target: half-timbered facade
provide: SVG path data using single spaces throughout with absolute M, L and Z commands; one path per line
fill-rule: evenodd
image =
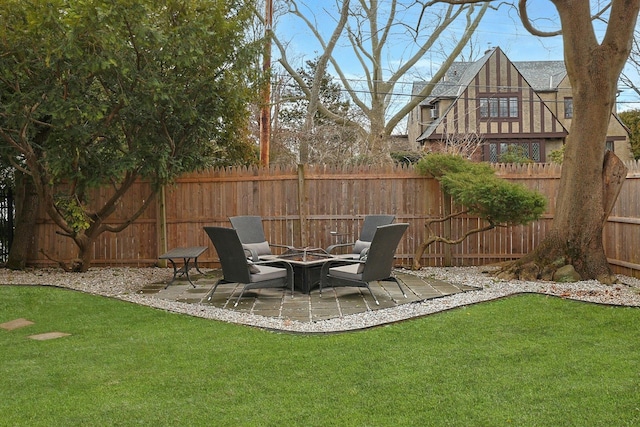
M 472 151 L 474 159 L 495 162 L 499 162 L 502 155 L 516 145 L 520 152 L 536 162 L 545 162 L 550 152 L 561 148 L 570 128 L 572 113 L 572 94 L 564 63 L 560 61 L 511 62 L 499 48 L 493 48 L 476 62 L 455 62 L 449 69 L 444 79 L 435 86 L 430 95 L 411 113 L 408 123 L 408 138 L 427 151 L 441 151 L 447 146 L 467 146 L 467 152 Z M 613 111 L 606 145 L 624 160 L 632 158 L 627 131 Z M 424 84 L 418 83 L 414 85 L 414 94 L 419 93 Z

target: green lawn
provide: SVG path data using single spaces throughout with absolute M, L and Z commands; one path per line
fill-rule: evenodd
M 0 286 L 0 323 L 23 317 L 36 324 L 11 331 L 0 330 L 0 425 L 15 426 L 202 426 L 448 426 L 621 426 L 640 425 L 640 309 L 606 307 L 536 295 L 524 295 L 463 308 L 389 326 L 341 334 L 308 336 L 273 332 L 170 313 L 115 300 L 54 288 Z M 28 339 L 28 335 L 52 331 L 68 332 L 73 335 L 45 342 Z

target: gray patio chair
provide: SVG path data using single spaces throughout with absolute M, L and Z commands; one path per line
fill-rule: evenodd
M 233 228 L 236 230 L 244 248 L 250 251 L 252 261 L 258 261 L 260 256 L 268 255 L 272 254 L 271 247 L 277 247 L 291 249 L 292 246 L 269 243 L 265 236 L 261 216 L 236 216 L 229 218 Z
M 355 287 L 366 287 L 379 306 L 379 302 L 368 284 L 373 281 L 395 281 L 406 299 L 406 294 L 397 279 L 391 275 L 396 249 L 409 224 L 405 223 L 396 223 L 377 227 L 369 248 L 363 251 L 361 259 L 351 260 L 342 258 L 329 261 L 323 265 L 320 276 L 320 297 L 323 288 L 328 287 L 350 286 Z
M 245 285 L 233 306 L 237 306 L 246 290 L 261 288 L 291 287 L 292 297 L 294 292 L 293 270 L 290 264 L 284 261 L 271 261 L 253 262 L 247 259 L 247 252 L 243 248 L 236 229 L 220 227 L 203 227 L 211 240 L 218 254 L 222 268 L 223 278 L 217 281 L 208 297 L 209 302 L 215 291 L 220 284 L 237 283 Z
M 338 248 L 350 246 L 351 248 L 351 252 L 344 254 L 333 254 L 342 258 L 349 258 L 354 259 L 359 258 L 361 252 L 370 246 L 375 233 L 378 226 L 390 224 L 394 221 L 396 215 L 366 215 L 362 227 L 359 238 L 355 242 L 335 244 L 328 246 L 326 250 L 327 253 L 332 254 L 333 251 Z

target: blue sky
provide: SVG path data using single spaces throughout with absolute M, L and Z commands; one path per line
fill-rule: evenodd
M 487 48 L 499 46 L 512 61 L 563 60 L 562 36 L 542 38 L 533 36 L 525 30 L 515 10 L 503 4 L 497 11 L 489 10 L 485 15 L 477 31 L 473 41 L 477 47 L 474 59 L 481 55 Z M 319 45 L 303 23 L 296 18 L 288 18 L 284 16 L 275 21 L 275 31 L 280 37 L 289 41 L 289 58 L 297 58 L 302 64 L 302 59 L 312 59 L 318 55 Z M 325 39 L 329 38 L 331 32 L 335 26 L 335 22 L 331 15 L 338 16 L 334 0 L 299 0 L 299 6 L 309 18 L 317 20 L 319 29 Z M 537 28 L 544 31 L 554 31 L 559 29 L 559 20 L 554 7 L 549 0 L 529 0 L 529 16 L 535 23 Z M 355 81 L 362 79 L 363 73 L 356 60 L 351 48 L 344 43 L 337 48 L 335 55 L 344 71 Z M 406 84 L 397 86 L 396 91 L 409 93 L 411 81 L 418 80 L 417 76 L 428 76 L 430 72 L 437 68 L 438 62 L 442 58 L 432 55 L 424 59 L 416 71 L 415 76 L 406 76 Z M 390 68 L 409 54 L 406 40 L 391 48 L 385 55 Z M 640 99 L 628 89 L 622 91 L 618 102 L 632 102 L 621 106 L 623 108 L 640 108 Z M 452 25 L 453 31 L 461 34 L 464 28 L 464 21 Z M 600 39 L 604 32 L 603 28 L 595 28 Z M 379 0 L 381 4 L 388 4 L 389 0 Z M 407 15 L 407 19 L 415 19 L 415 15 Z M 279 0 L 273 0 L 276 8 Z M 592 4 L 597 4 L 597 0 L 592 0 Z M 277 58 L 277 49 L 273 53 Z

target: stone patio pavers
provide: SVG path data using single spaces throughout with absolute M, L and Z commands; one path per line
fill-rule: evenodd
M 237 284 L 223 284 L 217 288 L 210 301 L 206 299 L 221 274 L 220 270 L 213 270 L 203 275 L 191 276 L 196 288 L 192 287 L 187 281 L 178 279 L 165 290 L 165 284 L 150 284 L 137 292 L 157 298 L 195 304 L 202 304 L 270 317 L 307 322 L 319 321 L 368 311 L 394 307 L 398 305 L 412 303 L 476 289 L 470 286 L 458 285 L 430 278 L 424 278 L 398 271 L 394 272 L 407 297 L 405 298 L 395 282 L 373 282 L 369 285 L 381 304 L 377 305 L 366 288 L 343 287 L 324 289 L 321 297 L 317 287 L 307 294 L 296 291 L 292 297 L 290 289 L 272 288 L 252 290 L 245 292 L 237 307 L 233 307 L 242 288 Z

